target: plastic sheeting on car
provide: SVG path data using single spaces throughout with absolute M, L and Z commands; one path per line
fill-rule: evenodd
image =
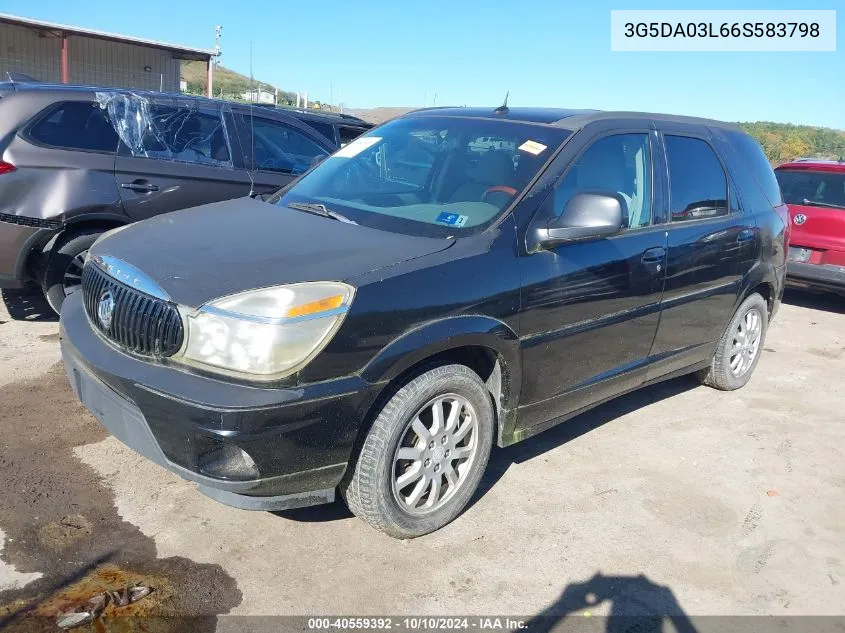
M 232 167 L 232 154 L 222 104 L 187 97 L 160 95 L 150 96 L 137 93 L 121 91 L 103 91 L 96 93 L 96 100 L 104 111 L 125 146 L 133 156 L 203 164 L 220 167 Z

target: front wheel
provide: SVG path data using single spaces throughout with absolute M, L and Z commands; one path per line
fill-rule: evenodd
M 768 307 L 761 294 L 753 293 L 740 305 L 717 345 L 710 367 L 700 372 L 699 377 L 703 383 L 721 390 L 733 390 L 741 388 L 748 382 L 759 361 L 760 355 L 763 348 L 768 322 Z
M 59 315 L 65 297 L 80 289 L 81 283 L 82 270 L 88 250 L 103 232 L 95 231 L 75 233 L 61 239 L 50 255 L 42 280 L 42 290 L 47 301 L 52 309 Z
M 477 488 L 487 464 L 492 445 L 494 422 L 494 410 L 489 392 L 477 374 L 464 365 L 444 365 L 422 373 L 399 389 L 381 410 L 366 438 L 355 466 L 341 485 L 341 491 L 350 509 L 373 527 L 397 538 L 412 538 L 435 531 L 453 520 L 464 508 Z

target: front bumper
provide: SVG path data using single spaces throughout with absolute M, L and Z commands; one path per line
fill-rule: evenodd
M 814 264 L 795 262 L 788 262 L 787 285 L 802 288 L 812 288 L 840 292 L 845 291 L 845 266 L 841 266 L 826 264 Z
M 61 316 L 61 348 L 66 370 L 75 393 L 102 425 L 131 449 L 187 479 L 198 483 L 200 491 L 217 500 L 243 509 L 280 510 L 333 501 L 335 488 L 345 473 L 359 429 L 382 386 L 371 384 L 356 376 L 305 386 L 286 388 L 255 387 L 204 376 L 128 356 L 104 341 L 89 325 L 79 292 L 65 299 Z M 259 476 L 246 479 L 210 475 L 205 468 L 205 459 L 222 448 L 236 448 L 248 454 Z

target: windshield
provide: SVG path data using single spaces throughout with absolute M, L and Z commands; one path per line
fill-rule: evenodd
M 494 221 L 524 189 L 571 131 L 544 125 L 468 118 L 410 117 L 390 122 L 353 141 L 312 170 L 274 202 L 282 207 L 292 203 L 317 203 L 360 224 L 391 231 L 426 236 L 447 236 L 480 231 Z
M 845 208 L 845 173 L 841 173 L 829 171 L 787 170 L 777 170 L 775 173 L 783 194 L 784 200 L 787 204 L 833 206 Z

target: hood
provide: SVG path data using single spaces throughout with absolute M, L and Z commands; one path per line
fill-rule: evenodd
M 90 255 L 108 255 L 119 259 L 147 275 L 177 303 L 195 308 L 216 298 L 255 288 L 306 281 L 346 281 L 359 275 L 446 249 L 453 244 L 455 240 L 411 236 L 376 230 L 270 204 L 251 198 L 240 198 L 166 214 L 128 226 L 98 241 L 91 249 Z

